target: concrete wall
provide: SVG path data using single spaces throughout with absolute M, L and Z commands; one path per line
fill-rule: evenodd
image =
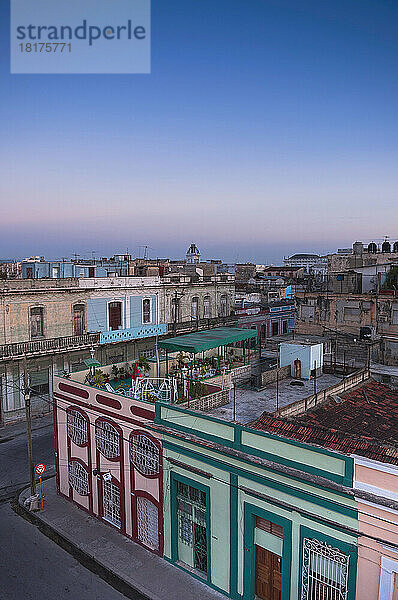
M 261 374 L 261 386 L 264 387 L 270 384 L 275 383 L 277 379 L 280 381 L 289 378 L 291 375 L 291 369 L 290 365 L 279 368 L 266 371 Z
M 355 373 L 343 379 L 344 380 L 316 394 L 311 395 L 281 408 L 274 413 L 276 416 L 285 417 L 289 417 L 301 414 L 308 409 L 327 401 L 330 395 L 338 395 L 343 393 L 365 381 L 371 376 L 367 369 Z
M 323 344 L 321 343 L 312 345 L 306 344 L 302 344 L 298 343 L 281 343 L 279 347 L 279 365 L 282 367 L 289 365 L 291 369 L 291 375 L 294 376 L 295 370 L 294 364 L 297 359 L 301 361 L 301 379 L 310 379 L 312 371 L 316 368 L 317 372 L 322 373 L 323 361 Z

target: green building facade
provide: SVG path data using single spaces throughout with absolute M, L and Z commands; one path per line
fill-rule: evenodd
M 256 598 L 267 600 L 355 600 L 358 519 L 356 503 L 352 492 L 353 476 L 353 459 L 335 452 L 297 442 L 174 406 L 159 403 L 156 408 L 156 417 L 153 426 L 162 435 L 164 480 L 164 554 L 166 559 L 231 598 L 249 600 Z

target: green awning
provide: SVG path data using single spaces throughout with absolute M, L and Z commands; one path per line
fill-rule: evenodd
M 84 362 L 87 367 L 97 367 L 101 366 L 101 363 L 97 361 L 98 360 L 91 358 L 87 358 L 89 359 L 84 359 Z
M 163 341 L 159 341 L 158 346 L 172 352 L 176 352 L 183 351 L 191 353 L 198 353 L 207 350 L 237 342 L 257 337 L 257 330 L 223 327 L 225 328 L 218 328 L 197 332 L 191 334 L 174 337 Z

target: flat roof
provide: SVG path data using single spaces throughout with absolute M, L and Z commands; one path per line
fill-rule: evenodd
M 186 335 L 179 336 L 165 340 L 159 341 L 158 346 L 167 350 L 176 352 L 183 351 L 192 353 L 196 353 L 237 342 L 257 337 L 257 330 L 226 327 L 222 327 L 209 330 L 206 330 Z

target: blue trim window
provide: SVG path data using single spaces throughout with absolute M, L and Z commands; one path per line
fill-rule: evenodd
M 145 298 L 142 302 L 142 318 L 143 324 L 147 324 L 152 322 L 151 307 L 151 299 L 149 298 Z

